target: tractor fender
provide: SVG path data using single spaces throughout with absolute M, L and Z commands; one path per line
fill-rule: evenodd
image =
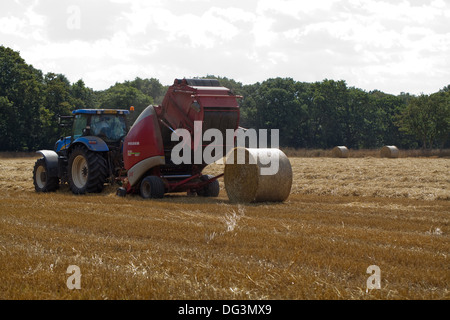
M 58 177 L 58 165 L 59 159 L 58 155 L 55 151 L 49 150 L 40 150 L 35 153 L 38 153 L 42 155 L 46 163 L 47 169 L 47 173 L 49 177 Z
M 96 152 L 105 152 L 110 150 L 104 140 L 98 137 L 94 136 L 85 136 L 77 139 L 72 143 L 72 146 L 78 143 L 80 143 L 84 145 L 88 150 Z

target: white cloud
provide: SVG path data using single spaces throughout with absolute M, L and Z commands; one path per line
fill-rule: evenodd
M 237 8 L 231 8 L 223 10 L 213 6 L 203 13 L 199 14 L 195 12 L 188 12 L 178 15 L 176 15 L 167 8 L 161 5 L 150 5 L 141 3 L 137 3 L 132 6 L 132 11 L 124 14 L 129 22 L 127 29 L 131 35 L 146 35 L 158 39 L 160 43 L 165 42 L 182 41 L 184 45 L 195 48 L 211 48 L 223 41 L 229 41 L 238 34 L 239 30 L 235 25 L 242 21 L 250 21 L 253 16 Z
M 258 14 L 277 13 L 281 13 L 292 16 L 298 16 L 305 13 L 307 14 L 311 14 L 317 11 L 326 11 L 331 9 L 334 4 L 341 0 L 321 0 L 309 1 L 287 0 L 274 1 L 272 0 L 262 0 L 258 2 L 258 8 L 257 10 Z
M 0 30 L 2 30 L 2 33 L 5 34 L 23 37 L 25 32 L 21 31 L 24 29 L 25 25 L 26 22 L 22 19 L 16 17 L 10 16 L 11 17 L 6 17 L 0 18 Z
M 164 84 L 169 84 L 177 77 L 211 74 L 230 77 L 245 83 L 254 83 L 272 77 L 291 77 L 299 81 L 320 81 L 325 78 L 344 79 L 350 85 L 369 90 L 377 89 L 396 94 L 402 91 L 411 93 L 434 92 L 448 84 L 450 77 L 450 24 L 450 4 L 442 0 L 413 0 L 396 2 L 377 0 L 323 0 L 309 1 L 287 0 L 177 0 L 167 1 L 121 0 L 101 1 L 77 0 L 52 1 L 46 0 L 24 0 L 0 3 L 0 37 L 2 44 L 18 50 L 27 61 L 45 72 L 65 73 L 72 82 L 82 77 L 88 85 L 96 89 L 105 89 L 117 81 L 130 80 L 137 76 L 158 78 Z M 80 30 L 67 29 L 68 5 L 80 6 Z

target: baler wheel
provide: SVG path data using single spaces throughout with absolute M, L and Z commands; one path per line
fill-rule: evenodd
M 205 186 L 200 190 L 196 191 L 199 196 L 208 197 L 218 197 L 220 190 L 219 180 L 215 180 L 214 181 L 210 183 Z M 205 181 L 206 181 L 213 178 L 215 176 L 209 175 L 204 175 L 200 177 L 200 180 Z
M 141 196 L 145 199 L 156 198 L 163 198 L 165 190 L 164 183 L 161 178 L 160 178 L 156 176 L 146 176 L 142 181 L 140 185 L 140 192 Z

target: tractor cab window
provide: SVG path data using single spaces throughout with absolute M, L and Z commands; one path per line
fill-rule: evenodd
M 90 126 L 92 135 L 98 136 L 106 141 L 113 142 L 119 141 L 122 138 L 127 134 L 126 120 L 125 117 L 114 115 L 93 115 L 91 119 L 91 124 Z
M 87 125 L 87 116 L 83 114 L 77 114 L 74 119 L 73 130 L 74 139 L 76 139 L 82 136 L 83 134 L 83 129 L 85 129 Z

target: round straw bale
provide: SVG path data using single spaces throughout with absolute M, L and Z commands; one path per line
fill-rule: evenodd
M 332 151 L 333 157 L 342 158 L 348 158 L 349 152 L 348 148 L 345 146 L 336 146 Z
M 290 194 L 293 177 L 292 168 L 289 160 L 285 154 L 279 149 L 265 148 L 245 148 L 239 147 L 232 150 L 227 156 L 224 171 L 224 181 L 226 192 L 231 202 L 282 202 L 286 200 Z
M 380 154 L 382 158 L 398 158 L 399 154 L 399 151 L 397 147 L 395 146 L 384 146 L 381 150 Z

